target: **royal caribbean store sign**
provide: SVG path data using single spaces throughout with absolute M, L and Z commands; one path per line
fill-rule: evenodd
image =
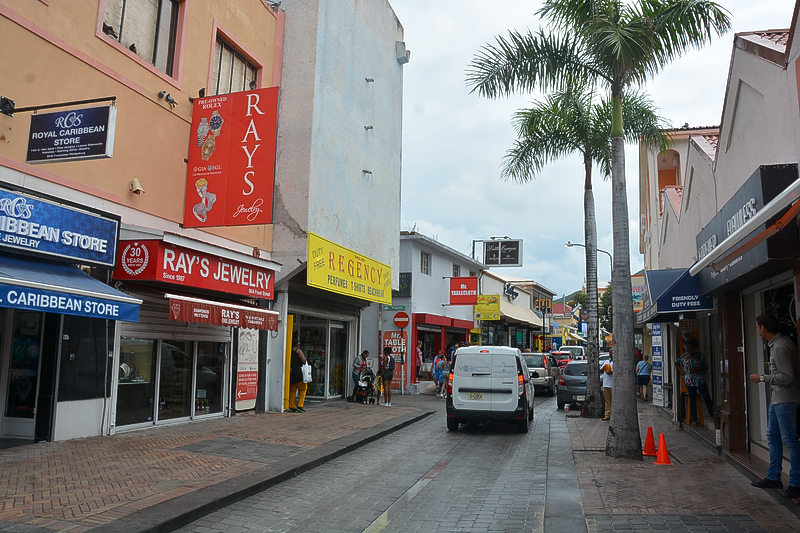
M 116 258 L 116 248 L 119 226 L 119 219 L 106 214 L 100 214 L 10 189 L 0 186 L 0 248 L 11 249 L 15 251 L 40 254 L 72 262 L 109 267 L 114 267 Z

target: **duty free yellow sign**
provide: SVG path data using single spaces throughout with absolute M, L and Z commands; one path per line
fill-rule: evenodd
M 386 304 L 392 304 L 391 281 L 391 267 L 373 259 L 369 258 L 317 235 L 309 232 L 308 251 L 307 284 L 320 289 L 370 301 Z

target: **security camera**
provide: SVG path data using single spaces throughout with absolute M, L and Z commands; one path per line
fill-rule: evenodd
M 129 190 L 134 194 L 139 195 L 145 192 L 145 191 L 138 179 L 139 178 L 135 178 L 130 182 L 129 186 Z

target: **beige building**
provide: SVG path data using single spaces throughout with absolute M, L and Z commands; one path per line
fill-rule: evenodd
M 800 89 L 798 85 L 798 64 L 800 57 L 797 4 L 790 29 L 745 32 L 735 35 L 720 126 L 716 127 L 683 127 L 668 131 L 675 142 L 670 150 L 659 153 L 650 146 L 640 146 L 640 248 L 644 256 L 647 291 L 639 322 L 644 326 L 653 357 L 653 401 L 671 411 L 676 421 L 689 422 L 691 408 L 673 363 L 688 339 L 696 338 L 709 369 L 706 378 L 719 419 L 710 419 L 700 400 L 700 414 L 706 416 L 699 433 L 721 448 L 728 457 L 749 465 L 748 454 L 763 459 L 769 457 L 766 430 L 769 395 L 763 384 L 749 384 L 747 374 L 765 372 L 769 354 L 756 332 L 755 317 L 764 312 L 776 313 L 784 327 L 784 333 L 796 342 L 800 277 L 800 249 L 797 226 L 799 184 L 797 163 L 800 158 Z
M 0 114 L 0 188 L 3 224 L 0 233 L 0 284 L 4 289 L 0 313 L 0 437 L 28 440 L 59 440 L 233 413 L 237 409 L 252 409 L 263 389 L 267 331 L 277 329 L 277 314 L 268 310 L 274 298 L 274 282 L 281 265 L 272 259 L 273 226 L 268 224 L 204 227 L 192 218 L 229 208 L 216 180 L 238 178 L 217 168 L 232 163 L 235 150 L 224 139 L 238 127 L 233 119 L 222 121 L 223 103 L 246 91 L 258 98 L 280 83 L 286 13 L 259 0 L 240 0 L 234 3 L 205 0 L 150 2 L 99 0 L 77 2 L 2 0 L 0 4 L 0 47 L 7 52 L 0 68 L 4 114 Z M 262 165 L 245 177 L 272 197 L 270 165 Z M 266 130 L 278 117 L 262 103 Z M 203 171 L 208 176 L 202 189 L 189 175 Z M 261 154 L 275 153 L 275 147 L 265 135 Z M 97 311 L 127 309 L 126 315 Z M 204 105 L 194 110 L 202 93 Z M 36 280 L 25 274 L 36 270 Z

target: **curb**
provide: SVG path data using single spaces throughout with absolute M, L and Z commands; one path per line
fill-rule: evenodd
M 94 528 L 90 531 L 114 533 L 121 532 L 130 533 L 169 532 L 233 503 L 241 500 L 298 475 L 434 414 L 434 410 L 426 410 L 418 413 L 410 413 L 324 444 L 288 458 L 279 464 L 265 466 L 223 482 L 163 502 Z

